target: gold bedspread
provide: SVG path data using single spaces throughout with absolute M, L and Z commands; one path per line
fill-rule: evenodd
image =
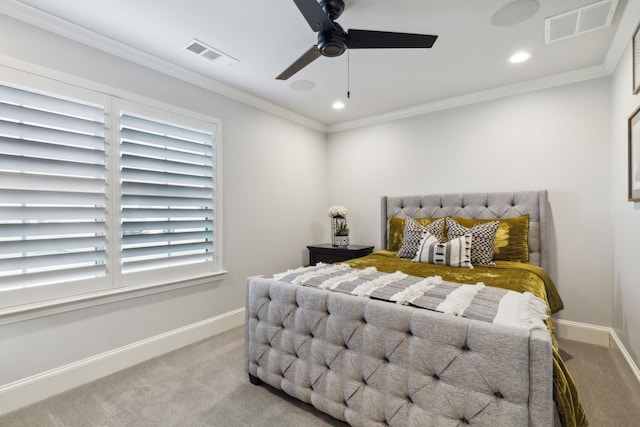
M 528 291 L 544 300 L 548 303 L 550 314 L 556 313 L 563 308 L 563 303 L 553 281 L 549 277 L 541 268 L 531 264 L 503 261 L 496 261 L 496 266 L 476 266 L 472 269 L 451 267 L 424 263 L 412 262 L 408 259 L 397 258 L 395 252 L 381 250 L 367 256 L 346 261 L 351 267 L 363 269 L 369 267 L 376 267 L 379 271 L 391 273 L 401 271 L 407 274 L 420 277 L 441 276 L 444 280 L 458 283 L 473 284 L 482 282 L 486 285 L 522 292 Z M 564 427 L 583 427 L 588 425 L 588 421 L 580 400 L 575 384 L 559 354 L 553 323 L 550 317 L 545 321 L 551 334 L 553 349 L 554 398 L 560 419 Z

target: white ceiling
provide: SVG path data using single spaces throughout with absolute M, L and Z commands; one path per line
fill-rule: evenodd
M 285 82 L 274 78 L 317 41 L 316 37 L 292 0 L 31 0 L 2 0 L 2 12 L 128 58 L 137 55 L 140 61 L 161 70 L 163 63 L 173 70 L 184 70 L 185 80 L 211 79 L 231 96 L 262 100 L 329 127 L 374 117 L 382 117 L 448 102 L 464 96 L 560 79 L 576 79 L 607 74 L 607 62 L 619 36 L 615 37 L 627 0 L 619 0 L 612 24 L 608 27 L 545 45 L 544 19 L 597 1 L 593 0 L 539 0 L 538 12 L 521 23 L 499 27 L 491 23 L 492 15 L 512 0 L 346 0 L 346 9 L 338 21 L 344 28 L 434 34 L 439 36 L 432 49 L 393 49 L 353 50 L 336 58 L 319 58 Z M 210 62 L 187 51 L 184 46 L 195 38 L 240 60 L 231 67 Z M 535 54 L 528 63 L 513 65 L 507 58 L 518 49 L 531 51 Z M 307 91 L 294 90 L 289 85 L 299 80 L 312 81 L 316 87 Z M 334 111 L 330 105 L 337 100 L 345 101 L 344 110 Z M 620 40 L 616 49 L 620 52 L 628 40 Z

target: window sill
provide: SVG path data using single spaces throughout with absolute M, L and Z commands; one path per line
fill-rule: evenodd
M 67 312 L 111 303 L 180 289 L 223 280 L 227 272 L 223 270 L 202 276 L 195 277 L 177 282 L 155 284 L 139 286 L 129 286 L 98 292 L 53 300 L 39 303 L 7 308 L 0 310 L 0 326 Z

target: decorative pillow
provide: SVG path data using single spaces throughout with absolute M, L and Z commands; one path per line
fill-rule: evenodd
M 395 217 L 391 217 L 389 220 L 389 226 L 387 250 L 395 252 L 399 251 L 403 242 L 405 223 L 405 218 Z M 440 219 L 444 220 L 444 218 L 412 218 L 424 227 Z M 439 234 L 444 238 L 444 221 L 443 224 L 443 232 Z
M 425 231 L 423 238 L 415 256 L 412 260 L 414 262 L 420 262 L 458 267 L 473 268 L 471 260 L 473 237 L 471 232 L 457 238 L 452 239 L 447 242 L 441 242 L 434 236 Z
M 407 217 L 404 222 L 404 228 L 402 245 L 398 251 L 397 257 L 402 258 L 413 258 L 417 251 L 424 233 L 428 232 L 439 240 L 442 240 L 444 235 L 444 227 L 445 219 L 443 218 L 436 219 L 425 226 L 421 225 L 415 218 Z
M 471 249 L 471 262 L 475 264 L 489 264 L 493 262 L 494 242 L 499 223 L 497 220 L 476 225 L 470 228 L 465 227 L 452 218 L 446 217 L 447 229 L 447 234 L 448 240 L 456 239 L 470 232 L 473 237 L 473 241 Z
M 529 248 L 528 244 L 529 222 L 529 214 L 516 217 L 498 219 L 499 224 L 494 243 L 494 250 L 493 259 L 506 261 L 529 262 Z M 470 228 L 476 225 L 494 221 L 496 221 L 491 219 L 471 219 L 451 217 L 465 227 Z

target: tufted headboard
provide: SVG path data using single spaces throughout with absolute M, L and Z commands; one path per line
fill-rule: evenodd
M 548 234 L 548 195 L 547 190 L 534 191 L 477 193 L 445 194 L 420 195 L 412 196 L 382 196 L 381 201 L 381 248 L 387 248 L 389 219 L 396 217 L 432 218 L 452 216 L 475 219 L 506 218 L 528 214 L 530 218 L 528 239 L 529 251 L 529 262 L 547 270 L 549 245 Z

